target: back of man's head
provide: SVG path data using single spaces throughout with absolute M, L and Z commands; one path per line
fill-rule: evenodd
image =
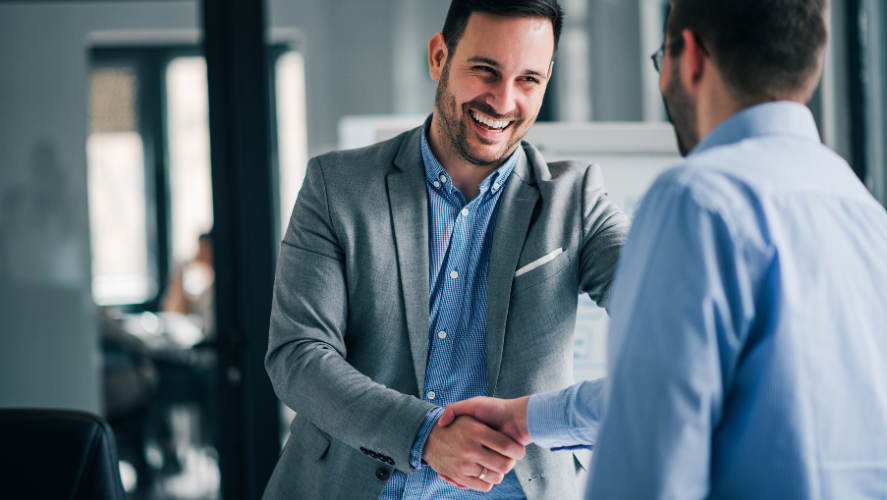
M 471 14 L 476 12 L 497 15 L 507 17 L 529 17 L 547 19 L 552 23 L 556 51 L 563 25 L 564 13 L 557 0 L 453 0 L 450 7 L 442 32 L 449 54 L 454 54 L 459 41 L 463 36 Z
M 823 51 L 827 41 L 827 0 L 672 0 L 672 9 L 666 29 L 671 40 L 680 37 L 683 30 L 691 30 L 706 45 L 727 84 L 740 100 L 760 102 L 796 98 L 801 94 L 807 100 L 815 89 L 820 70 Z M 675 48 L 678 53 L 682 49 L 682 45 Z

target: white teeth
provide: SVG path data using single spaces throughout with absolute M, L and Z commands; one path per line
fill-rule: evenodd
M 508 126 L 512 122 L 508 121 L 497 121 L 475 112 L 472 113 L 473 118 L 479 122 L 484 124 L 491 128 L 499 130 L 503 129 Z

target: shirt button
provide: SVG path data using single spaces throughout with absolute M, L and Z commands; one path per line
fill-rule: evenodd
M 494 182 L 493 187 L 494 190 L 498 190 L 500 186 L 500 184 L 499 183 L 495 183 Z
M 429 391 L 427 394 L 427 399 L 432 400 L 434 400 L 436 396 L 436 395 L 433 391 Z
M 454 279 L 458 278 L 458 272 L 454 270 L 452 272 L 451 270 L 450 276 L 453 280 Z
M 441 182 L 446 183 L 448 179 L 447 178 L 445 175 L 441 174 L 440 177 Z
M 435 181 L 434 180 L 433 185 L 435 188 L 439 188 L 441 184 L 439 183 L 441 182 Z
M 447 335 L 448 334 L 444 331 L 441 331 L 438 333 L 438 337 L 441 339 L 445 339 Z
M 465 217 L 467 217 L 469 214 L 469 210 L 467 209 L 463 209 L 461 212 L 461 214 Z

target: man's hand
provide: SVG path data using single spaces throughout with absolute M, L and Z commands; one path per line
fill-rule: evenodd
M 529 432 L 526 419 L 529 396 L 521 398 L 508 400 L 486 397 L 477 397 L 447 405 L 437 424 L 441 428 L 448 425 L 460 416 L 466 415 L 474 418 L 505 434 L 518 443 L 525 446 L 532 442 Z
M 524 458 L 525 448 L 507 436 L 468 416 L 463 416 L 455 419 L 450 418 L 447 426 L 435 425 L 427 438 L 423 451 L 423 459 L 442 477 L 457 486 L 487 492 L 496 484 L 501 483 L 504 478 L 513 468 L 517 460 Z

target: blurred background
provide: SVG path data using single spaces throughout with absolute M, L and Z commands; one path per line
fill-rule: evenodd
M 444 0 L 283 0 L 49 1 L 0 1 L 0 407 L 73 408 L 99 413 L 109 420 L 117 438 L 124 484 L 131 498 L 160 499 L 258 498 L 287 434 L 292 412 L 278 404 L 262 367 L 276 249 L 300 187 L 308 158 L 337 148 L 363 146 L 420 123 L 432 109 L 436 84 L 428 77 L 427 42 L 442 26 L 450 3 Z M 532 140 L 550 160 L 573 156 L 601 162 L 617 202 L 631 212 L 656 174 L 678 159 L 649 56 L 661 45 L 667 4 L 664 0 L 561 0 L 567 17 L 554 72 Z M 843 155 L 881 203 L 887 200 L 887 5 L 882 0 L 832 0 L 832 34 L 823 81 L 811 104 L 824 142 Z M 576 378 L 596 378 L 605 374 L 606 313 L 583 300 L 576 333 Z

